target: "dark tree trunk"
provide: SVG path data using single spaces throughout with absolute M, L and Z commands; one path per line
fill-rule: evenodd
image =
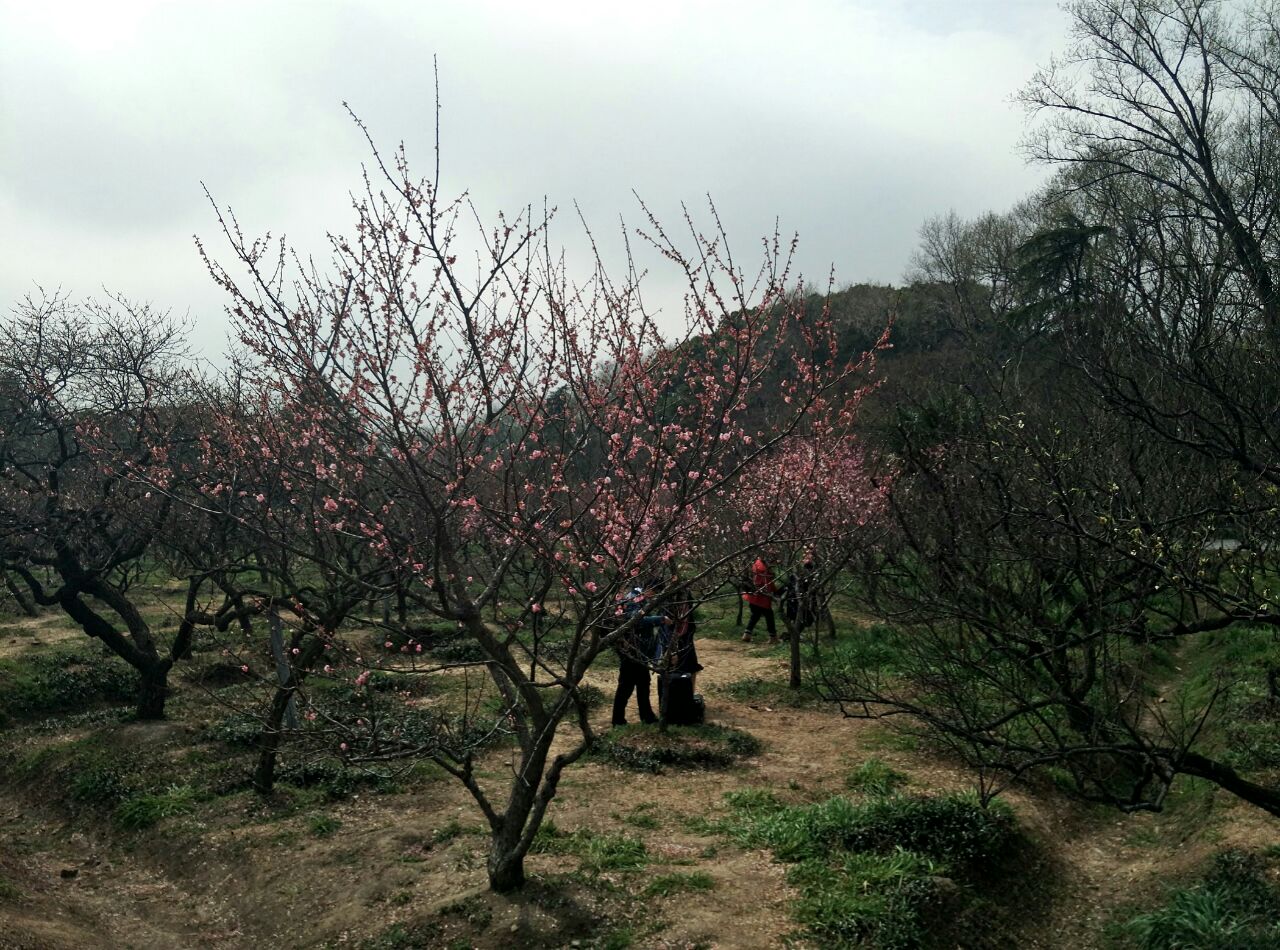
M 34 604 L 16 584 L 7 572 L 0 572 L 5 587 L 16 602 L 23 614 L 29 618 L 37 617 L 40 613 Z
M 518 845 L 523 828 L 508 820 L 507 825 L 500 833 L 494 835 L 487 864 L 489 884 L 491 889 L 499 893 L 507 893 L 521 889 L 526 882 L 524 866 L 525 850 Z
M 790 655 L 789 660 L 790 673 L 789 686 L 793 689 L 798 689 L 802 686 L 801 665 L 801 632 L 798 624 L 789 619 L 784 620 L 788 633 Z
M 253 786 L 260 794 L 269 795 L 273 791 L 281 735 L 283 727 L 298 728 L 297 710 L 293 705 L 296 692 L 324 650 L 324 642 L 306 629 L 296 630 L 285 647 L 278 615 L 271 615 L 272 645 L 277 665 L 277 685 L 267 717 L 258 738 L 259 758 L 253 774 Z
M 526 882 L 524 859 L 533 836 L 525 832 L 532 816 L 540 823 L 542 811 L 535 814 L 538 790 L 543 778 L 549 741 L 539 741 L 534 749 L 522 757 L 520 774 L 530 776 L 526 781 L 515 781 L 506 807 L 493 831 L 487 866 L 490 888 L 496 892 L 507 893 L 522 888 Z
M 491 853 L 488 865 L 488 873 L 490 888 L 497 893 L 508 893 L 522 889 L 526 882 L 524 867 L 524 855 L 506 854 L 500 855 L 496 850 Z
M 168 665 L 161 663 L 157 667 L 140 670 L 140 679 L 136 713 L 138 719 L 147 721 L 164 719 L 167 693 L 167 679 Z
M 273 697 L 267 720 L 258 736 L 259 757 L 253 775 L 253 788 L 263 796 L 273 793 L 280 737 L 284 716 L 293 692 L 292 688 L 278 688 Z

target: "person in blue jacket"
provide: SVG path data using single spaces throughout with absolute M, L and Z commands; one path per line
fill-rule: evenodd
M 641 723 L 653 723 L 658 721 L 651 704 L 651 668 L 656 653 L 661 647 L 665 618 L 660 615 L 645 615 L 646 604 L 661 591 L 661 584 L 651 584 L 646 587 L 638 587 L 629 592 L 622 602 L 623 623 L 629 625 L 615 645 L 619 660 L 619 670 L 612 711 L 612 726 L 627 725 L 626 710 L 633 692 L 635 692 Z

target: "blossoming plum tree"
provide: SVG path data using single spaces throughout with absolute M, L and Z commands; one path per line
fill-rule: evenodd
M 618 597 L 644 575 L 679 572 L 689 584 L 712 583 L 757 542 L 748 532 L 726 543 L 719 514 L 762 458 L 785 456 L 792 445 L 834 444 L 851 427 L 863 388 L 861 363 L 839 363 L 831 321 L 809 315 L 790 288 L 792 246 L 773 236 L 759 269 L 747 273 L 735 262 L 718 219 L 708 237 L 691 226 L 690 250 L 683 252 L 649 211 L 639 237 L 682 276 L 686 289 L 683 326 L 673 329 L 647 306 L 641 292 L 641 270 L 629 255 L 619 278 L 607 271 L 598 252 L 584 279 L 574 280 L 549 240 L 552 215 L 526 211 L 485 226 L 467 196 L 446 201 L 433 180 L 414 177 L 402 149 L 387 161 L 374 149 L 374 167 L 355 206 L 355 235 L 332 238 L 332 259 L 325 267 L 293 258 L 282 241 L 247 240 L 230 212 L 219 215 L 236 264 L 232 269 L 207 256 L 211 273 L 225 289 L 265 407 L 293 445 L 306 445 L 309 463 L 292 467 L 283 485 L 238 488 L 311 512 L 327 531 L 357 540 L 408 600 L 413 616 L 456 626 L 478 649 L 497 704 L 467 707 L 515 737 L 508 780 L 482 780 L 475 768 L 475 747 L 406 744 L 405 754 L 428 754 L 468 788 L 491 827 L 489 881 L 497 891 L 521 887 L 523 861 L 564 770 L 587 750 L 594 736 L 583 679 L 624 630 Z M 412 651 L 381 664 L 398 674 L 459 674 Z M 263 453 L 292 450 L 240 423 L 227 434 Z M 357 688 L 368 685 L 373 659 L 366 656 L 352 666 Z M 315 549 L 316 564 L 340 573 L 350 566 Z
M 795 582 L 791 594 L 801 601 L 798 612 L 807 610 L 815 629 L 820 615 L 829 610 L 829 600 L 836 580 L 850 561 L 873 542 L 893 474 L 889 467 L 869 465 L 866 448 L 844 431 L 833 436 L 792 439 L 774 451 L 756 458 L 724 511 L 723 533 L 739 544 L 746 539 L 772 554 L 774 571 L 787 568 Z M 790 686 L 801 686 L 800 617 L 783 612 L 790 642 Z M 881 337 L 880 346 L 886 345 L 887 337 Z

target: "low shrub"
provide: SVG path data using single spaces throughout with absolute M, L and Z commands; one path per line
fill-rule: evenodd
M 373 770 L 358 770 L 346 767 L 341 761 L 330 759 L 308 759 L 285 765 L 277 771 L 277 781 L 298 788 L 315 789 L 321 791 L 331 800 L 346 799 L 364 786 L 380 790 L 389 786 L 393 780 L 391 774 Z
M 240 748 L 253 748 L 257 746 L 262 729 L 262 722 L 260 718 L 243 713 L 234 713 L 209 727 L 206 734 L 209 739 Z
M 57 772 L 67 779 L 67 793 L 70 799 L 76 802 L 100 807 L 114 807 L 142 789 L 143 783 L 139 775 L 139 763 L 133 758 L 117 754 L 91 755 L 81 758 L 77 757 Z

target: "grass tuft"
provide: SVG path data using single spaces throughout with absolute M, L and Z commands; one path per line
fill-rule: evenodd
M 873 796 L 886 796 L 895 792 L 908 781 L 907 776 L 891 767 L 879 759 L 874 757 L 866 760 L 846 777 L 845 784 L 849 789 Z
M 531 851 L 538 853 L 565 854 L 579 857 L 583 871 L 598 873 L 604 871 L 632 871 L 645 867 L 648 862 L 647 850 L 643 841 L 624 834 L 594 832 L 589 829 L 580 829 L 570 832 L 561 831 L 550 819 L 543 823 L 535 837 Z
M 137 794 L 121 802 L 114 811 L 113 820 L 116 826 L 123 830 L 139 830 L 149 828 L 168 818 L 192 813 L 203 797 L 192 786 L 174 786 L 162 792 Z
M 669 897 L 680 893 L 703 892 L 712 890 L 716 885 L 712 876 L 704 872 L 692 872 L 688 873 L 674 872 L 655 877 L 646 886 L 643 893 L 645 897 Z

